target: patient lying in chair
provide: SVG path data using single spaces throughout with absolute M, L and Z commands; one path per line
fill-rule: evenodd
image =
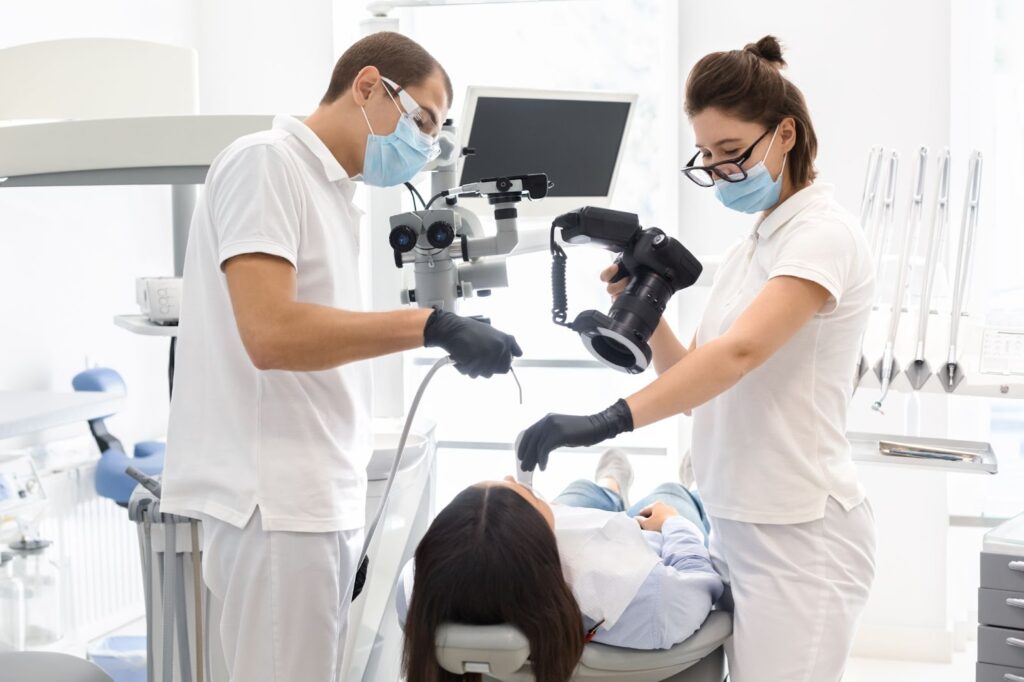
M 532 489 L 509 476 L 503 481 L 483 482 L 463 490 L 434 520 L 403 573 L 397 602 L 405 633 L 404 665 L 408 682 L 460 679 L 440 668 L 435 655 L 435 634 L 446 621 L 478 625 L 508 623 L 518 628 L 529 641 L 533 673 L 538 682 L 569 680 L 587 640 L 636 649 L 667 649 L 689 638 L 701 625 L 724 589 L 706 548 L 709 525 L 699 498 L 679 483 L 664 483 L 630 507 L 626 499 L 633 474 L 625 454 L 611 449 L 602 456 L 594 481 L 576 480 L 549 505 Z

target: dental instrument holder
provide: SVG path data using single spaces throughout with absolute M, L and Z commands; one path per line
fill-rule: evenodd
M 939 160 L 935 199 L 925 249 L 925 261 L 922 273 L 921 290 L 914 360 L 908 366 L 905 373 L 913 389 L 919 391 L 933 374 L 925 356 L 927 333 L 932 295 L 940 248 L 948 228 L 949 218 L 950 154 L 947 147 Z
M 889 328 L 883 355 L 874 368 L 881 385 L 881 394 L 872 407 L 877 411 L 881 411 L 882 405 L 887 396 L 892 381 L 900 372 L 898 363 L 894 356 L 896 339 L 906 293 L 911 251 L 915 243 L 915 238 L 920 226 L 924 196 L 924 187 L 927 168 L 928 152 L 927 147 L 920 147 L 918 154 L 918 160 L 913 181 L 911 201 L 908 207 L 907 218 L 901 237 L 899 254 L 890 314 Z
M 893 150 L 888 156 L 883 196 L 876 213 L 874 199 L 868 209 L 868 214 L 874 216 L 869 233 L 869 240 L 872 256 L 876 265 L 876 281 L 880 279 L 882 271 L 882 265 L 888 233 L 892 223 L 895 207 L 895 199 L 899 165 L 899 153 Z M 862 353 L 856 372 L 855 388 L 869 371 L 869 367 L 866 356 Z M 873 162 L 881 165 L 881 160 L 884 156 L 884 150 L 880 149 L 878 159 L 869 158 L 869 165 Z M 881 167 L 873 179 L 876 184 L 881 178 Z M 862 204 L 862 213 L 865 208 Z
M 653 354 L 647 342 L 655 330 L 672 295 L 696 282 L 702 271 L 702 265 L 682 244 L 657 228 L 642 228 L 635 214 L 594 207 L 584 207 L 557 217 L 552 223 L 550 247 L 552 255 L 553 321 L 578 333 L 588 351 L 602 363 L 614 369 L 632 374 L 640 373 L 649 366 Z M 566 287 L 566 252 L 556 243 L 555 234 L 560 228 L 563 241 L 572 244 L 592 244 L 616 253 L 618 269 L 611 281 L 616 282 L 631 276 L 631 281 L 613 303 L 608 315 L 595 310 L 580 312 L 572 323 L 568 323 Z
M 971 154 L 962 218 L 962 227 L 958 247 L 949 335 L 949 346 L 946 364 L 939 377 L 946 392 L 951 394 L 964 379 L 964 373 L 958 362 L 958 353 L 959 329 L 967 285 L 978 218 L 981 185 L 982 157 L 981 152 L 975 151 Z

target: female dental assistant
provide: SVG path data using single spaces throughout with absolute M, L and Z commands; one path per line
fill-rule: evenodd
M 686 85 L 686 109 L 699 149 L 683 172 L 691 180 L 713 192 L 727 208 L 757 215 L 751 234 L 729 249 L 715 278 L 708 304 L 689 349 L 682 345 L 663 319 L 651 342 L 658 378 L 644 389 L 591 416 L 548 415 L 524 432 L 517 452 L 524 469 L 544 468 L 551 449 L 590 445 L 676 414 L 693 411 L 692 463 L 696 481 L 712 523 L 711 553 L 731 586 L 735 603 L 734 636 L 727 651 L 732 682 L 833 682 L 840 679 L 874 575 L 874 515 L 858 482 L 845 433 L 846 413 L 862 336 L 872 304 L 874 283 L 869 251 L 857 220 L 834 201 L 830 187 L 815 181 L 816 138 L 802 92 L 779 72 L 785 64 L 778 41 L 770 35 L 744 49 L 708 54 L 693 67 Z M 625 284 L 608 286 L 616 296 Z

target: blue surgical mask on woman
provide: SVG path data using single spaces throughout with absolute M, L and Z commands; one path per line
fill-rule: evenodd
M 723 179 L 715 180 L 715 195 L 725 207 L 747 213 L 756 213 L 770 208 L 778 202 L 781 193 L 786 157 L 784 156 L 782 168 L 777 179 L 773 180 L 765 164 L 766 160 L 778 130 L 776 126 L 764 158 L 753 167 L 746 171 L 747 178 L 736 182 L 730 182 Z M 743 174 L 736 174 L 729 178 L 741 178 Z
M 364 118 L 370 131 L 365 152 L 362 176 L 365 183 L 372 186 L 381 187 L 397 186 L 409 181 L 430 161 L 438 156 L 439 149 L 436 141 L 428 135 L 420 131 L 412 117 L 400 107 L 385 85 L 385 90 L 401 114 L 395 130 L 387 135 L 375 135 L 364 108 L 362 110 Z

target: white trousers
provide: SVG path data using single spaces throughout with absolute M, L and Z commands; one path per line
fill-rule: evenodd
M 848 512 L 835 500 L 829 499 L 823 519 L 801 524 L 756 524 L 712 518 L 711 553 L 716 567 L 731 585 L 734 603 L 734 635 L 726 648 L 731 682 L 836 682 L 841 680 L 857 627 L 857 622 L 867 600 L 874 577 L 875 530 L 873 513 L 867 500 Z
M 217 519 L 203 518 L 203 575 L 208 588 L 222 606 L 220 632 L 226 663 L 232 682 L 338 682 L 341 674 L 351 594 L 363 536 L 363 530 L 316 533 L 263 531 L 258 510 L 242 530 Z

